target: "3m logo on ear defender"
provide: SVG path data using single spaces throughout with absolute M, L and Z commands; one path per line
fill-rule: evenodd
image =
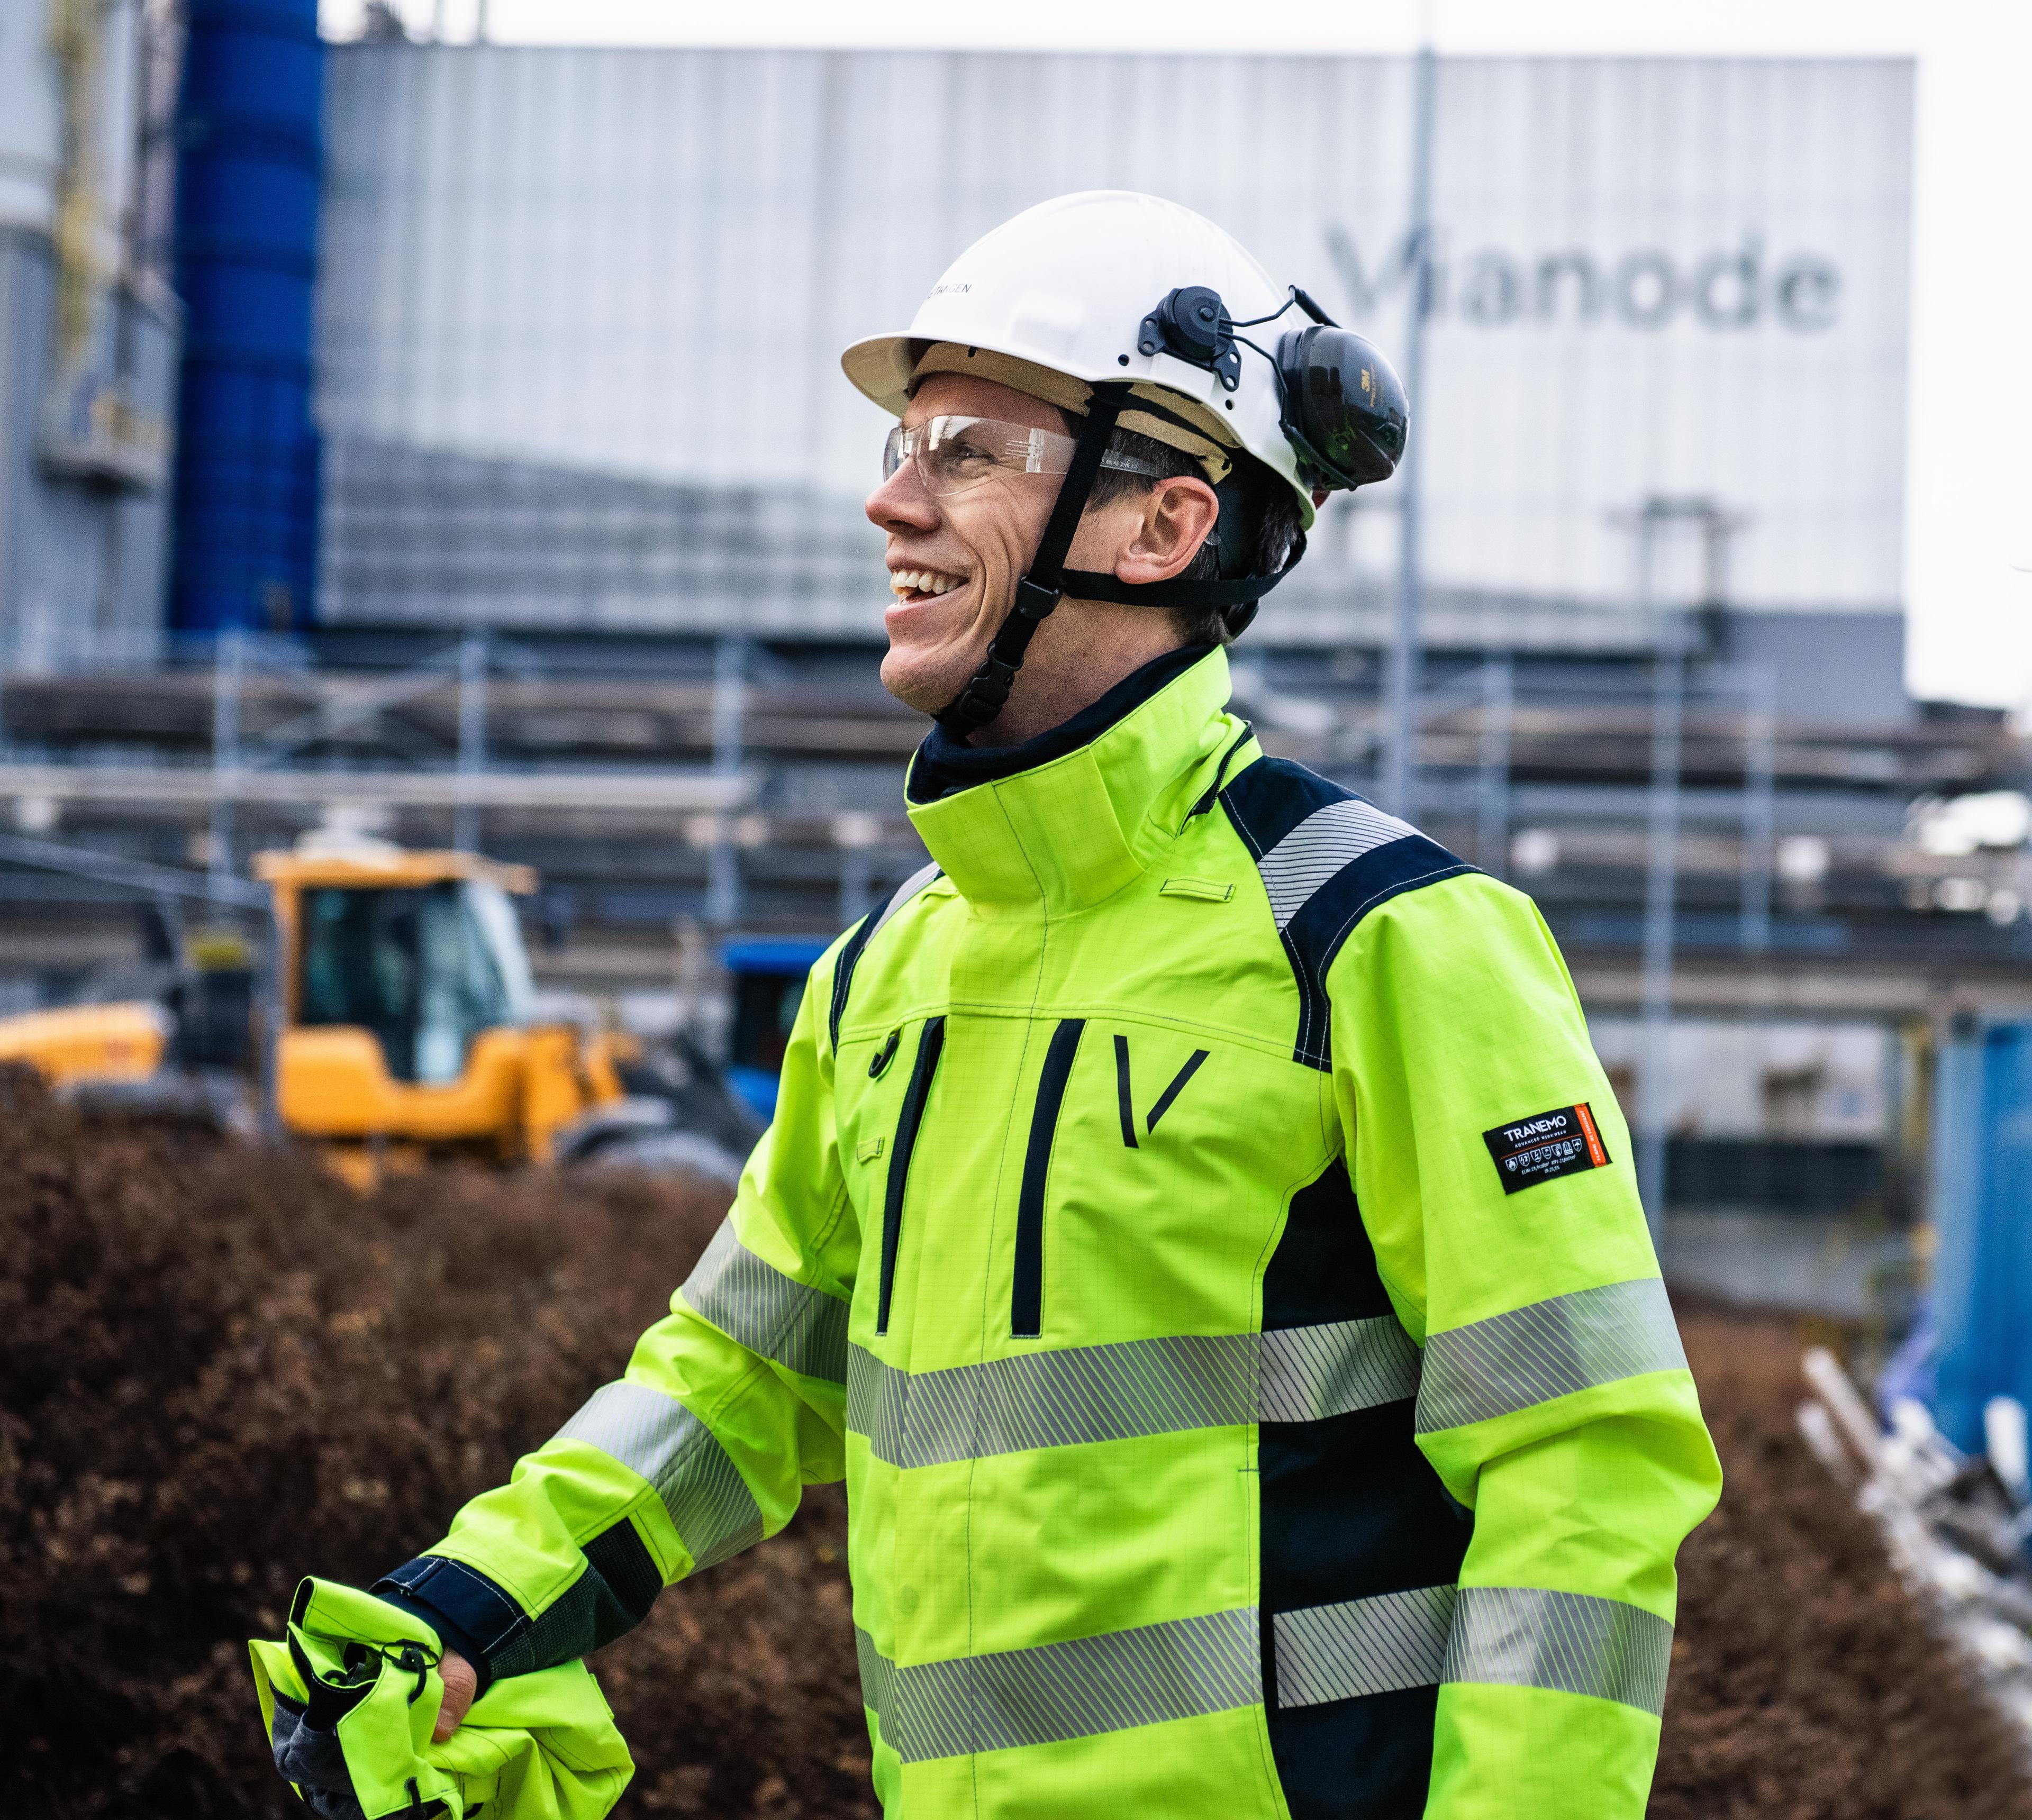
M 1507 1195 L 1547 1180 L 1604 1166 L 1611 1161 L 1588 1104 L 1583 1103 L 1547 1112 L 1482 1133 Z

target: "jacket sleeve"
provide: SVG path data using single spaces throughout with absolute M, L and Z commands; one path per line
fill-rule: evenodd
M 1417 1441 L 1451 1494 L 1474 1513 L 1440 1679 L 1429 1820 L 1640 1820 L 1655 1763 L 1676 1602 L 1675 1551 L 1717 1499 L 1721 1479 L 1638 1197 L 1630 1142 L 1553 939 L 1529 898 L 1478 874 L 1397 896 L 1360 922 L 1331 968 L 1334 1091 L 1360 1210 L 1399 1316 L 1423 1350 L 1416 1418 Z
M 435 1620 L 446 1640 L 471 1642 L 483 1680 L 543 1669 L 596 1650 L 640 1622 L 664 1585 L 731 1556 L 785 1525 L 807 1485 L 842 1479 L 847 1322 L 859 1238 L 837 1156 L 825 1014 L 837 947 L 813 968 L 786 1054 L 775 1120 L 746 1165 L 730 1214 L 660 1320 L 640 1337 L 622 1378 L 600 1387 L 556 1435 L 517 1463 L 507 1484 L 476 1497 L 458 1512 L 445 1540 L 377 1583 L 373 1591 Z

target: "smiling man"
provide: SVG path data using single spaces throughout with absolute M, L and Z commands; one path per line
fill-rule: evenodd
M 1153 198 L 1107 192 L 1031 209 L 966 252 L 905 330 L 849 349 L 848 377 L 898 418 L 868 513 L 888 535 L 887 687 L 937 720 L 908 774 L 908 809 L 933 860 L 815 966 L 786 1056 L 778 1110 L 723 1229 L 627 1368 L 429 1550 L 376 1587 L 444 1644 L 444 1736 L 481 1685 L 588 1653 L 643 1618 L 659 1589 L 780 1529 L 809 1482 L 848 1482 L 854 1610 L 877 1792 L 891 1816 L 1637 1818 L 1644 1810 L 1666 1686 L 1679 1541 L 1713 1505 L 1719 1478 L 1634 1190 L 1629 1142 L 1559 954 L 1531 902 L 1336 784 L 1264 755 L 1227 702 L 1227 643 L 1298 555 L 1318 495 L 1386 476 L 1403 446 L 1403 397 L 1382 360 L 1197 215 Z
M 868 517 L 889 534 L 888 565 L 895 602 L 884 617 L 891 644 L 880 673 L 891 693 L 931 715 L 958 699 L 981 662 L 1042 535 L 1058 491 L 1051 471 L 1063 473 L 1075 447 L 1063 410 L 1015 386 L 1025 382 L 1066 395 L 1044 371 L 976 350 L 970 355 L 939 345 L 922 356 L 900 427 L 890 436 L 887 477 L 868 503 Z M 1218 614 L 1088 601 L 1048 617 L 1025 652 L 1020 683 L 992 719 L 959 735 L 983 746 L 1013 746 L 1071 718 L 1113 684 L 1180 646 L 1220 641 Z M 1130 430 L 1116 431 L 1074 535 L 1068 559 L 1078 569 L 1104 569 L 1128 587 L 1167 581 L 1197 562 L 1221 507 L 1199 459 Z M 1277 568 L 1298 536 L 1296 504 L 1272 496 L 1268 511 Z M 943 367 L 954 358 L 1006 374 L 1014 385 Z M 1019 449 L 1035 474 L 1003 452 Z

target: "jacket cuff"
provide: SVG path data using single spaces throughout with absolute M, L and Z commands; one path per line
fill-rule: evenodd
M 376 1581 L 369 1590 L 375 1595 L 431 1625 L 444 1644 L 469 1660 L 477 1676 L 476 1699 L 495 1677 L 491 1660 L 492 1652 L 527 1621 L 517 1605 L 500 1587 L 461 1562 L 425 1554 L 402 1565 Z

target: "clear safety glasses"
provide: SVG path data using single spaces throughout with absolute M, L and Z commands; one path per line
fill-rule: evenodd
M 890 430 L 883 452 L 883 475 L 885 483 L 906 462 L 913 463 L 921 485 L 934 497 L 949 497 L 1016 474 L 1064 475 L 1069 468 L 1076 444 L 1071 436 L 989 418 L 941 415 L 913 429 L 899 424 Z M 1102 457 L 1102 467 L 1156 477 L 1161 472 L 1155 464 L 1110 451 Z

